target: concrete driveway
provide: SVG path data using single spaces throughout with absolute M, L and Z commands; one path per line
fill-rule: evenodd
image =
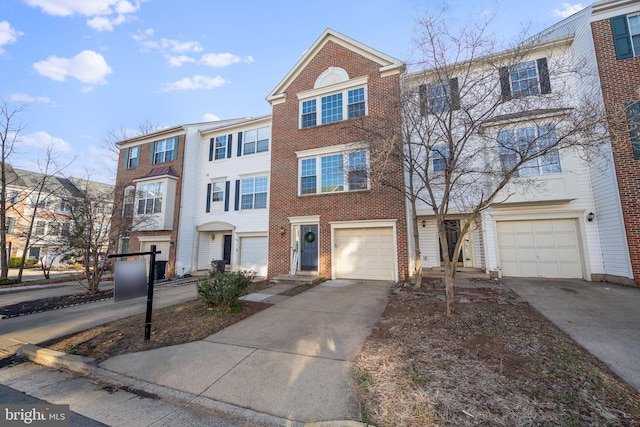
M 584 348 L 609 366 L 615 373 L 632 386 L 640 391 L 640 371 L 638 367 L 640 352 L 640 288 L 633 288 L 607 283 L 576 280 L 515 278 L 504 278 L 503 283 L 540 312 Z

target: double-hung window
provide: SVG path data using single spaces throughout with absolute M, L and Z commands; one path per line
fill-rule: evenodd
M 139 165 L 140 157 L 140 146 L 135 146 L 129 148 L 125 150 L 126 160 L 126 169 L 131 169 L 136 167 Z
M 66 213 L 71 211 L 71 205 L 69 201 L 65 200 L 61 200 L 60 202 L 60 206 L 59 208 L 60 212 Z
M 445 171 L 446 167 L 447 158 L 449 155 L 449 148 L 444 144 L 440 144 L 434 146 L 431 151 L 432 156 L 433 170 L 435 172 L 441 172 Z
M 419 85 L 419 96 L 421 115 L 426 115 L 427 113 L 436 114 L 460 109 L 458 79 L 455 77 L 447 81 L 440 81 Z
M 499 74 L 502 100 L 508 100 L 514 98 L 520 98 L 534 95 L 551 93 L 551 88 L 548 64 L 546 58 L 540 58 L 536 60 L 531 60 L 512 65 L 511 67 L 500 67 Z
M 163 182 L 155 182 L 153 183 L 149 183 L 139 184 L 138 189 L 138 205 L 137 214 L 140 215 L 162 213 L 163 189 Z
M 223 136 L 219 136 L 215 138 L 214 157 L 215 160 L 224 159 L 226 158 L 227 146 L 227 137 L 228 136 L 224 135 Z
M 125 218 L 129 218 L 133 217 L 134 208 L 135 200 L 135 189 L 133 186 L 129 186 L 124 189 L 123 204 L 123 211 L 122 216 Z
M 7 217 L 6 230 L 6 231 L 8 234 L 12 234 L 15 232 L 16 218 L 12 217 Z
M 161 163 L 171 161 L 175 159 L 175 150 L 177 142 L 176 139 L 178 138 L 171 138 L 164 140 L 155 142 L 154 147 L 154 159 L 153 163 Z
M 300 195 L 365 190 L 369 188 L 368 155 L 366 151 L 355 151 L 350 153 L 334 153 L 306 158 L 301 158 L 299 165 L 300 169 Z
M 266 176 L 260 177 L 252 177 L 241 179 L 241 204 L 240 206 L 241 210 L 267 208 L 267 202 L 268 180 Z
M 300 128 L 307 128 L 315 126 L 319 124 L 328 124 L 338 122 L 347 119 L 352 119 L 367 115 L 367 93 L 366 86 L 359 86 L 328 93 L 314 94 L 302 99 L 300 103 Z
M 544 125 L 539 127 L 527 127 L 503 131 L 498 134 L 498 147 L 502 169 L 506 172 L 510 171 L 517 167 L 514 176 L 527 176 L 553 174 L 561 172 L 560 158 L 557 149 L 551 148 L 557 143 L 557 136 L 552 125 Z
M 244 132 L 243 143 L 243 149 L 244 155 L 269 151 L 270 126 L 266 126 L 260 128 L 249 130 Z
M 45 221 L 39 220 L 37 220 L 35 226 L 35 230 L 34 234 L 37 236 L 43 236 L 45 232 Z
M 211 201 L 214 202 L 223 202 L 224 200 L 225 182 L 223 181 L 217 181 L 212 183 L 211 196 Z

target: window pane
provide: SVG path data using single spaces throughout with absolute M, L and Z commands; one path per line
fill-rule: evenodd
M 352 118 L 364 116 L 366 111 L 365 104 L 364 88 L 360 88 L 348 91 L 348 117 Z
M 223 159 L 226 157 L 226 136 L 219 136 L 221 137 L 216 137 L 215 146 L 215 153 L 214 160 Z
M 245 131 L 244 136 L 245 139 L 243 140 L 246 142 L 255 142 L 257 139 L 257 131 L 256 129 L 252 129 L 252 130 Z
M 322 157 L 321 162 L 322 193 L 327 192 L 344 191 L 343 154 L 329 156 Z
M 224 200 L 224 183 L 222 182 L 214 182 L 212 188 L 212 200 L 213 202 L 222 201 Z
M 266 192 L 264 193 L 256 193 L 255 198 L 255 203 L 254 207 L 255 209 L 262 208 L 266 208 L 267 204 L 267 194 Z
M 256 153 L 255 152 L 255 142 L 244 143 L 244 155 Z
M 342 120 L 342 93 L 332 95 L 328 96 L 322 98 L 322 123 L 325 124 L 334 122 Z
M 511 73 L 512 93 L 514 97 L 533 95 L 538 94 L 538 86 L 536 62 L 532 60 L 515 65 Z
M 241 198 L 241 209 L 252 209 L 253 207 L 253 194 L 243 194 Z
M 316 125 L 316 100 L 303 101 L 302 105 L 302 128 L 304 128 Z
M 312 194 L 316 193 L 316 159 L 304 159 L 301 163 L 301 194 Z
M 257 146 L 257 152 L 264 152 L 268 151 L 269 144 L 269 140 L 267 138 L 266 140 L 262 140 L 258 141 Z

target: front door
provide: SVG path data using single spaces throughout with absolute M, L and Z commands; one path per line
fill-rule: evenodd
M 223 260 L 224 258 L 225 264 L 230 265 L 231 263 L 231 251 L 232 235 L 224 235 Z
M 318 225 L 302 225 L 300 228 L 301 253 L 300 254 L 300 269 L 304 271 L 318 271 Z
M 452 259 L 455 249 L 455 247 L 460 237 L 460 220 L 444 220 L 445 231 L 447 236 L 448 248 L 448 255 L 449 259 Z M 463 252 L 461 249 L 457 262 L 458 267 L 463 265 Z M 441 263 L 445 262 L 442 249 L 442 245 L 440 245 Z

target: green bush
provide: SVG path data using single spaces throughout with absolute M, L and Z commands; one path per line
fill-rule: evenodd
M 236 305 L 239 298 L 246 294 L 247 289 L 251 282 L 253 275 L 242 271 L 227 273 L 218 272 L 215 267 L 209 271 L 209 277 L 198 284 L 197 291 L 199 298 L 207 305 L 213 307 L 222 312 L 228 312 Z
M 22 257 L 11 257 L 9 263 L 9 267 L 12 268 L 19 268 L 21 263 Z M 38 263 L 38 260 L 33 258 L 28 258 L 25 262 L 24 268 L 28 269 L 29 268 L 33 268 L 37 267 Z

